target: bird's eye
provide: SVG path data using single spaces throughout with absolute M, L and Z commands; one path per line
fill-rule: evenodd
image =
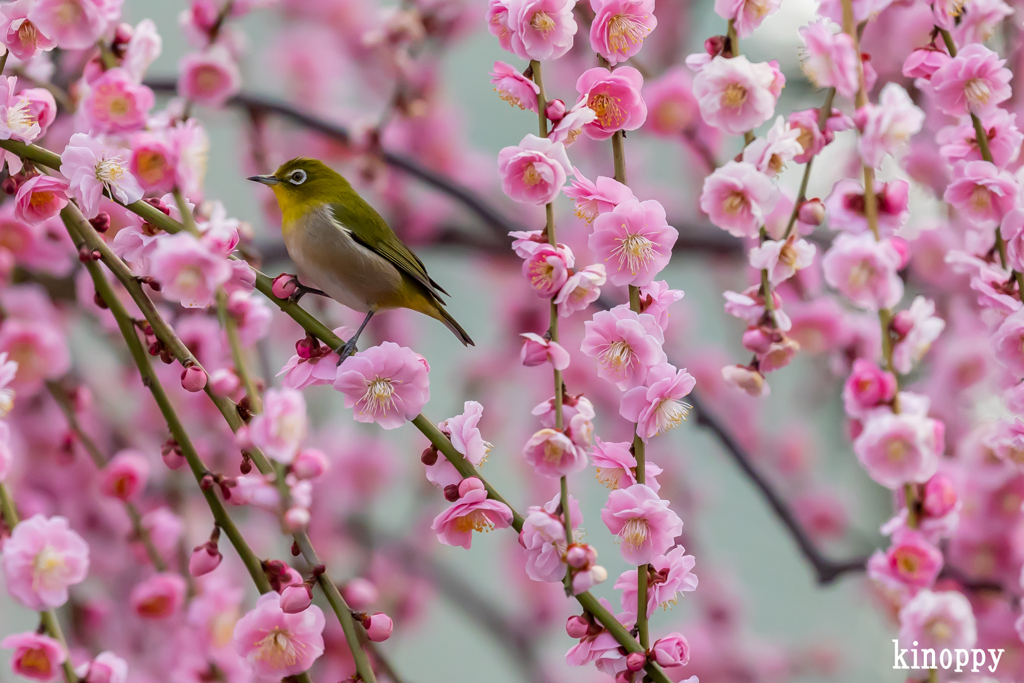
M 303 170 L 299 169 L 291 173 L 289 177 L 289 182 L 295 185 L 301 185 L 307 178 L 307 173 Z

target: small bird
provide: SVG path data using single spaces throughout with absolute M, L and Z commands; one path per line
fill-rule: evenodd
M 323 293 L 349 308 L 367 314 L 358 330 L 338 352 L 342 360 L 355 351 L 358 338 L 377 310 L 406 308 L 421 312 L 442 322 L 467 346 L 475 343 L 445 308 L 441 296 L 449 294 L 429 276 L 422 262 L 396 235 L 381 216 L 355 192 L 346 179 L 319 160 L 297 157 L 285 163 L 274 174 L 252 176 L 247 179 L 271 186 L 282 214 L 282 229 L 285 246 L 294 263 Z

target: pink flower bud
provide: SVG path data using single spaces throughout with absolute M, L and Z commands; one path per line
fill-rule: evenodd
M 382 642 L 387 640 L 391 635 L 393 627 L 393 621 L 384 613 L 380 612 L 364 617 L 362 624 L 367 631 L 369 639 L 374 642 Z
M 626 666 L 629 671 L 633 672 L 637 672 L 643 669 L 647 659 L 645 653 L 633 652 L 626 657 Z
M 570 616 L 566 623 L 566 632 L 571 638 L 582 639 L 588 635 L 590 624 L 586 619 L 580 616 Z
M 443 492 L 445 499 L 449 502 L 456 502 L 460 497 L 459 493 L 459 489 L 458 485 L 454 484 L 449 484 L 444 487 Z
M 346 583 L 341 590 L 342 596 L 348 604 L 353 610 L 364 610 L 379 599 L 379 592 L 373 583 L 366 579 L 357 577 Z
M 561 121 L 566 112 L 566 104 L 560 99 L 555 99 L 548 102 L 545 111 L 546 118 L 554 123 Z
M 272 283 L 272 292 L 274 296 L 280 299 L 286 299 L 293 295 L 298 289 L 298 284 L 294 275 L 286 274 L 281 274 L 274 279 Z
M 100 490 L 106 496 L 126 501 L 134 500 L 140 495 L 146 484 L 149 472 L 149 466 L 148 461 L 144 455 L 136 451 L 126 449 L 115 455 L 104 467 L 100 473 Z
M 303 583 L 296 585 L 291 585 L 285 588 L 281 594 L 280 605 L 283 612 L 290 614 L 297 614 L 307 609 L 310 605 L 312 601 L 312 590 L 308 584 Z
M 163 461 L 168 468 L 172 470 L 177 470 L 186 464 L 186 460 L 180 451 L 174 450 L 164 450 L 161 455 Z
M 188 569 L 189 573 L 194 577 L 202 576 L 209 573 L 218 567 L 222 559 L 222 555 L 219 551 L 217 545 L 211 542 L 207 542 L 198 546 L 196 546 L 189 560 Z
M 304 480 L 315 480 L 322 476 L 329 469 L 329 462 L 327 457 L 321 450 L 313 448 L 305 448 L 299 452 L 291 465 L 291 472 L 298 478 Z
M 756 354 L 762 354 L 767 353 L 772 343 L 772 338 L 769 332 L 760 327 L 750 327 L 744 333 L 742 337 L 742 344 L 744 348 Z
M 651 649 L 651 653 L 656 662 L 663 667 L 669 667 L 682 666 L 688 664 L 690 653 L 690 648 L 686 638 L 676 632 L 657 640 Z
M 309 510 L 303 507 L 295 506 L 286 511 L 284 518 L 285 524 L 289 531 L 293 532 L 300 531 L 306 528 L 310 522 L 311 517 Z
M 594 586 L 602 583 L 607 580 L 608 576 L 607 570 L 603 567 L 598 565 L 593 565 L 588 570 L 579 572 L 574 576 L 572 584 L 573 594 L 578 595 L 589 590 Z
M 219 396 L 229 396 L 235 393 L 240 388 L 241 384 L 240 380 L 233 370 L 229 368 L 220 368 L 212 372 L 209 379 L 212 392 Z
M 929 517 L 943 517 L 956 507 L 957 501 L 957 493 L 952 481 L 948 476 L 941 474 L 936 474 L 928 480 L 924 486 L 923 507 Z
M 484 490 L 485 487 L 481 480 L 475 477 L 471 477 L 463 480 L 458 486 L 459 498 L 465 497 L 471 490 Z
M 184 369 L 181 374 L 181 381 L 183 388 L 190 392 L 200 392 L 206 387 L 208 378 L 206 373 L 201 367 L 193 365 Z
M 726 37 L 721 35 L 717 35 L 709 37 L 705 40 L 704 45 L 705 50 L 712 58 L 721 54 L 725 47 Z
M 575 544 L 569 547 L 566 556 L 567 563 L 572 567 L 576 569 L 584 569 L 588 567 L 596 561 L 597 555 L 596 550 L 592 547 L 586 544 Z
M 907 310 L 897 312 L 891 322 L 892 329 L 901 337 L 905 336 L 914 328 L 914 322 L 913 318 Z
M 801 223 L 812 226 L 817 226 L 821 224 L 825 217 L 826 211 L 824 206 L 820 199 L 815 198 L 806 201 L 801 204 L 798 214 L 798 219 Z

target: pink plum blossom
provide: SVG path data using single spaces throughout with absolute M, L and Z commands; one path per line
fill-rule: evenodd
M 491 443 L 484 440 L 478 426 L 483 414 L 483 405 L 475 401 L 465 401 L 463 413 L 448 419 L 439 424 L 439 429 L 448 436 L 454 447 L 458 452 L 465 456 L 470 463 L 477 466 L 482 464 L 493 447 Z
M 663 555 L 658 555 L 651 560 L 649 567 L 654 579 L 648 581 L 647 606 L 647 617 L 651 617 L 659 606 L 667 606 L 675 603 L 680 592 L 691 592 L 696 590 L 698 583 L 697 576 L 691 573 L 696 563 L 694 555 L 686 555 L 683 546 L 676 546 Z M 625 571 L 616 581 L 613 587 L 623 591 L 621 598 L 623 609 L 629 611 L 637 611 L 637 569 Z
M 916 296 L 908 309 L 898 312 L 893 319 L 892 326 L 898 336 L 898 340 L 892 346 L 892 360 L 894 369 L 901 374 L 908 374 L 929 349 L 945 328 L 945 321 L 935 315 L 935 306 L 934 302 L 922 296 Z
M 709 147 L 713 148 L 717 140 L 716 131 L 704 125 L 700 116 L 698 103 L 692 91 L 692 76 L 685 67 L 678 66 L 669 69 L 658 78 L 646 83 L 644 96 L 649 110 L 646 130 L 660 136 L 671 137 L 682 134 L 686 131 L 701 126 L 700 135 L 706 140 Z
M 241 76 L 235 60 L 223 45 L 214 45 L 205 51 L 189 53 L 182 57 L 179 63 L 178 95 L 199 104 L 215 107 L 221 107 L 241 89 Z
M 36 138 L 40 138 L 46 134 L 51 124 L 55 121 L 57 114 L 57 106 L 54 95 L 43 87 L 21 89 L 18 94 L 18 98 L 27 102 L 29 117 L 40 127 Z M 7 126 L 10 128 L 10 121 Z
M 944 199 L 953 206 L 968 220 L 979 227 L 991 227 L 1000 223 L 1005 215 L 1017 206 L 1018 186 L 1012 176 L 1007 172 L 986 161 L 969 161 L 958 164 L 954 169 L 954 180 L 945 191 Z
M 566 197 L 573 199 L 576 207 L 575 215 L 590 224 L 601 214 L 609 212 L 620 204 L 636 199 L 629 187 L 611 178 L 600 176 L 593 182 L 584 177 L 578 169 L 573 168 L 574 179 L 564 193 Z
M 564 245 L 539 244 L 531 252 L 522 265 L 522 272 L 525 279 L 530 283 L 537 295 L 549 299 L 555 297 L 568 279 L 570 270 L 575 264 L 575 259 L 571 250 Z
M 602 67 L 593 68 L 584 72 L 576 82 L 576 88 L 581 97 L 579 101 L 595 112 L 597 118 L 583 127 L 584 132 L 594 140 L 606 140 L 619 130 L 632 131 L 642 126 L 647 119 L 647 108 L 641 95 L 643 84 L 643 76 L 633 67 L 624 66 L 611 71 Z
M 644 39 L 657 27 L 657 20 L 654 14 L 655 4 L 654 0 L 591 0 L 590 5 L 595 15 L 590 30 L 590 48 L 613 66 L 626 61 L 641 50 Z
M 755 29 L 759 27 L 765 18 L 776 12 L 781 4 L 781 0 L 715 0 L 714 10 L 717 15 L 724 19 L 733 21 L 737 35 L 740 39 L 749 37 Z
M 78 50 L 92 47 L 109 25 L 110 17 L 102 0 L 37 0 L 28 13 L 27 18 L 42 34 L 49 37 L 59 49 Z
M 741 293 L 726 291 L 722 294 L 726 300 L 724 308 L 727 313 L 743 320 L 750 325 L 760 325 L 766 318 L 767 312 L 764 298 L 760 291 L 759 286 L 753 286 Z M 775 327 L 784 332 L 789 330 L 792 324 L 785 312 L 781 309 L 783 301 L 777 291 L 772 291 L 774 309 L 769 317 Z
M 998 54 L 981 44 L 971 44 L 960 49 L 956 57 L 932 74 L 930 82 L 935 94 L 935 104 L 943 112 L 954 117 L 967 114 L 984 115 L 1011 96 L 1010 81 L 1012 77 L 1010 70 L 1004 67 L 1005 61 L 999 58 Z
M 767 63 L 750 63 L 745 56 L 740 56 L 729 59 L 717 56 L 694 77 L 693 92 L 697 99 L 704 121 L 728 135 L 740 136 L 769 120 L 773 114 L 778 96 L 775 92 L 777 72 Z
M 666 668 L 680 667 L 688 664 L 690 656 L 690 645 L 684 636 L 678 633 L 671 633 L 654 642 L 651 649 L 651 658 L 660 666 Z M 691 681 L 697 677 L 690 677 Z
M 524 366 L 531 367 L 545 364 L 550 362 L 555 370 L 565 370 L 570 364 L 570 354 L 559 344 L 534 333 L 524 333 L 520 335 L 524 340 L 521 355 L 521 360 Z
M 125 449 L 119 452 L 105 465 L 101 472 L 100 483 L 100 489 L 103 494 L 115 498 L 126 501 L 136 500 L 141 494 L 145 487 L 149 472 L 149 462 L 143 454 L 137 451 Z
M 799 239 L 792 235 L 786 240 L 766 240 L 757 247 L 752 248 L 749 253 L 749 261 L 751 266 L 755 268 L 768 271 L 770 282 L 776 285 L 790 278 L 798 272 L 812 264 L 816 253 L 816 247 L 803 239 Z
M 977 638 L 977 626 L 970 602 L 963 594 L 955 591 L 934 592 L 930 590 L 922 590 L 907 602 L 899 611 L 899 635 L 900 645 L 908 647 L 931 648 L 938 652 L 944 650 L 969 649 L 975 646 Z M 910 645 L 914 641 L 918 642 L 917 646 Z
M 619 537 L 622 556 L 630 564 L 639 565 L 651 562 L 655 556 L 663 554 L 673 546 L 675 538 L 682 533 L 683 522 L 669 507 L 668 501 L 663 500 L 649 487 L 643 484 L 636 484 L 627 488 L 611 491 L 607 502 L 601 513 L 601 518 L 611 533 Z
M 780 115 L 764 137 L 759 137 L 744 148 L 742 157 L 742 161 L 752 164 L 761 172 L 773 178 L 777 177 L 784 169 L 786 164 L 802 152 L 802 147 L 798 139 L 801 134 L 800 128 L 791 128 L 784 117 Z
M 573 17 L 574 2 L 570 0 L 507 0 L 507 25 L 509 33 L 510 50 L 522 59 L 540 61 L 558 59 L 572 48 L 574 36 L 577 30 L 577 25 Z
M 635 470 L 637 466 L 637 461 L 631 450 L 632 444 L 627 442 L 604 442 L 599 438 L 595 438 L 595 445 L 590 454 L 591 464 L 595 466 L 598 481 L 611 490 L 628 487 L 637 483 Z M 648 459 L 645 463 L 645 483 L 656 493 L 661 489 L 656 477 L 664 471 Z
M 47 51 L 52 49 L 56 46 L 56 42 L 43 33 L 33 22 L 28 19 L 28 15 L 34 4 L 34 0 L 17 0 L 0 6 L 0 40 L 18 60 L 25 62 L 41 51 Z
M 94 218 L 99 212 L 100 201 L 105 191 L 122 203 L 129 204 L 142 198 L 143 191 L 138 182 L 126 166 L 126 156 L 123 150 L 108 146 L 100 141 L 81 133 L 75 133 L 71 138 L 61 157 L 60 173 L 69 180 L 70 191 L 87 218 Z
M 552 478 L 556 478 L 580 471 L 586 467 L 587 463 L 586 452 L 576 446 L 570 438 L 562 432 L 551 428 L 545 428 L 536 432 L 526 443 L 523 449 L 523 456 L 527 463 L 531 465 L 538 474 Z
M 165 136 L 149 132 L 142 132 L 132 137 L 132 154 L 130 164 L 131 171 L 145 190 L 155 192 L 168 192 L 174 189 L 176 178 L 175 168 L 177 161 L 174 148 Z
M 68 657 L 66 650 L 56 639 L 34 632 L 26 632 L 7 636 L 0 643 L 0 648 L 15 650 L 11 656 L 11 668 L 15 674 L 32 680 L 41 681 L 45 683 L 59 679 L 62 674 L 61 667 Z
M 147 86 L 139 84 L 122 68 L 113 68 L 107 70 L 98 78 L 89 84 L 87 93 L 81 102 L 78 110 L 93 133 L 125 133 L 141 129 L 145 126 L 148 114 L 155 101 L 154 93 Z
M 666 362 L 650 368 L 646 380 L 646 386 L 635 387 L 627 391 L 622 398 L 619 411 L 621 416 L 637 425 L 636 432 L 645 443 L 655 436 L 666 432 L 678 426 L 687 416 L 690 406 L 681 399 L 690 393 L 697 382 L 685 369 L 679 370 Z
M 323 654 L 325 646 L 323 636 L 325 621 L 322 611 L 314 605 L 296 614 L 285 613 L 281 607 L 281 595 L 272 591 L 261 596 L 256 603 L 255 607 L 235 623 L 232 641 L 234 650 L 249 663 L 254 674 L 261 679 L 277 679 L 302 673 L 310 668 L 315 660 Z
M 594 221 L 594 228 L 587 243 L 597 258 L 603 259 L 610 269 L 608 277 L 612 284 L 642 286 L 649 284 L 668 263 L 671 257 L 671 251 L 678 236 L 678 231 L 667 223 L 665 208 L 658 202 L 654 200 L 643 201 L 629 200 L 598 216 Z
M 1011 371 L 1017 378 L 1024 377 L 1024 309 L 1006 317 L 992 335 L 991 343 L 997 360 Z
M 999 229 L 1006 246 L 1008 265 L 1019 272 L 1024 272 L 1024 208 L 1015 208 L 1004 216 Z
M 502 188 L 506 195 L 515 201 L 540 205 L 549 203 L 557 197 L 572 169 L 563 145 L 531 134 L 524 137 L 518 146 L 503 147 L 498 156 L 498 170 L 502 180 Z
M 941 423 L 923 416 L 905 413 L 894 414 L 884 408 L 866 418 L 862 433 L 854 441 L 853 448 L 861 464 L 875 482 L 894 490 L 909 482 L 924 483 L 935 473 L 943 446 Z
M 856 234 L 869 232 L 869 226 L 865 211 L 865 195 L 862 183 L 852 179 L 844 178 L 835 183 L 831 192 L 824 202 L 829 220 L 829 227 L 834 230 L 842 230 Z M 894 180 L 886 183 L 876 181 L 874 185 L 876 200 L 878 228 L 882 235 L 890 235 L 905 223 L 909 215 L 909 183 L 904 180 Z
M 207 245 L 190 233 L 182 232 L 172 235 L 166 235 L 157 240 L 156 247 L 151 254 L 149 272 L 161 285 L 161 293 L 167 299 L 177 301 L 187 308 L 205 308 L 214 304 L 218 288 L 227 283 L 232 273 L 232 268 L 224 257 L 214 254 Z
M 110 651 L 102 651 L 90 661 L 79 665 L 75 670 L 76 674 L 83 683 L 126 683 L 128 676 L 128 664 L 126 660 Z
M 146 619 L 166 619 L 177 613 L 184 604 L 187 588 L 186 580 L 177 573 L 161 572 L 139 583 L 132 589 L 129 599 L 131 605 L 136 614 Z
M 488 5 L 485 17 L 488 31 L 497 38 L 501 47 L 506 50 L 512 52 L 512 31 L 509 26 L 509 7 L 506 0 L 488 0 Z
M 597 114 L 583 101 L 579 101 L 565 114 L 551 130 L 548 137 L 554 142 L 564 144 L 567 148 L 575 142 L 583 132 L 584 128 L 595 121 Z
M 722 367 L 721 374 L 723 379 L 727 385 L 734 387 L 755 398 L 769 395 L 771 389 L 760 372 L 752 368 L 739 365 L 730 365 Z
M 340 367 L 333 387 L 344 394 L 346 408 L 354 408 L 354 418 L 360 422 L 377 422 L 383 429 L 394 429 L 417 416 L 430 397 L 428 371 L 423 358 L 410 349 L 391 342 L 386 342 L 348 357 Z
M 539 86 L 533 81 L 525 77 L 514 67 L 504 62 L 496 61 L 491 74 L 491 83 L 501 99 L 521 109 L 536 112 L 539 92 Z
M 63 517 L 46 518 L 39 513 L 15 526 L 9 537 L 3 543 L 0 561 L 6 579 L 8 591 L 17 601 L 31 609 L 38 610 L 60 607 L 68 600 L 68 588 L 85 580 L 89 566 L 89 546 L 70 526 L 67 519 Z
M 36 115 L 33 111 L 31 101 L 23 94 L 15 94 L 17 83 L 17 77 L 0 77 L 0 139 L 6 140 L 11 139 L 23 142 L 31 142 L 41 135 L 41 127 Z M 5 153 L 10 167 L 15 170 L 20 170 L 20 160 L 13 160 L 11 153 Z
M 907 93 L 899 84 L 889 82 L 883 87 L 877 104 L 869 103 L 857 110 L 854 119 L 861 134 L 858 140 L 858 147 L 863 163 L 874 168 L 879 167 L 886 154 L 894 155 L 904 143 L 921 130 L 925 117 L 924 112 L 914 104 Z
M 951 59 L 947 53 L 937 48 L 933 44 L 912 51 L 906 58 L 902 67 L 902 74 L 908 78 L 931 80 L 931 76 L 939 69 L 949 63 Z
M 926 588 L 933 585 L 943 565 L 942 552 L 933 544 L 929 542 L 921 532 L 911 529 L 904 529 L 893 534 L 892 544 L 885 554 L 888 571 L 893 578 L 908 586 L 915 588 Z
M 804 43 L 804 49 L 801 56 L 801 65 L 805 75 L 817 88 L 835 88 L 840 95 L 852 99 L 859 89 L 858 76 L 859 56 L 856 50 L 851 36 L 841 31 L 828 19 L 820 18 L 799 29 L 800 35 Z
M 55 177 L 43 175 L 36 175 L 21 184 L 15 198 L 15 217 L 27 223 L 38 223 L 58 215 L 68 202 L 67 192 L 68 188 L 66 181 Z
M 471 547 L 473 531 L 482 532 L 506 528 L 512 523 L 512 511 L 503 503 L 490 499 L 481 481 L 474 477 L 462 481 L 459 485 L 459 499 L 449 508 L 435 518 L 432 528 L 441 544 L 452 546 L 457 545 L 467 549 Z
M 670 315 L 668 308 L 675 302 L 680 300 L 685 296 L 683 291 L 670 288 L 666 281 L 654 281 L 640 287 L 640 293 L 641 312 L 654 316 L 662 330 L 667 329 Z
M 889 240 L 876 241 L 871 234 L 850 235 L 841 233 L 821 260 L 824 276 L 829 285 L 841 292 L 855 304 L 866 309 L 881 309 L 894 307 L 903 296 L 903 283 L 897 272 L 902 257 Z
M 526 572 L 533 581 L 556 582 L 563 580 L 566 572 L 565 555 L 567 548 L 564 521 L 563 517 L 555 513 L 561 504 L 560 495 L 556 495 L 553 499 L 542 506 L 529 506 L 519 537 L 520 545 L 527 551 Z M 569 496 L 570 521 L 574 530 L 582 524 L 582 517 L 577 500 Z
M 853 363 L 851 372 L 844 385 L 843 394 L 844 407 L 847 414 L 851 417 L 859 419 L 866 417 L 869 411 L 883 404 L 889 403 L 895 397 L 897 388 L 897 380 L 893 374 L 883 370 L 874 363 L 866 359 L 858 358 Z
M 1016 115 L 1001 108 L 995 108 L 980 118 L 982 128 L 985 132 L 992 161 L 998 167 L 1002 169 L 1018 158 L 1024 136 L 1016 125 Z M 936 135 L 936 142 L 940 143 L 939 152 L 953 167 L 960 161 L 977 161 L 983 158 L 977 139 L 976 131 L 970 117 L 961 117 L 959 124 L 943 127 Z
M 159 56 L 162 50 L 162 40 L 157 30 L 156 24 L 150 19 L 143 19 L 133 29 L 127 45 L 124 49 L 124 57 L 121 65 L 136 82 L 141 82 L 147 69 Z
M 771 180 L 750 163 L 730 161 L 717 169 L 705 179 L 700 199 L 700 209 L 708 215 L 712 223 L 737 237 L 751 237 L 756 235 L 764 223 L 765 217 L 775 207 L 780 195 L 779 190 Z
M 560 317 L 568 317 L 573 313 L 584 309 L 599 298 L 601 293 L 600 287 L 605 284 L 607 277 L 604 264 L 592 264 L 576 271 L 570 275 L 555 297 L 554 301 L 557 305 Z
M 794 159 L 797 163 L 805 163 L 833 141 L 836 132 L 852 128 L 854 124 L 851 118 L 836 109 L 832 109 L 832 115 L 827 118 L 824 130 L 818 126 L 819 110 L 813 109 L 795 111 L 789 115 L 788 120 L 791 128 L 801 131 L 796 141 L 800 143 L 802 150 Z
M 642 385 L 646 379 L 649 368 L 667 361 L 662 346 L 665 337 L 654 316 L 646 314 L 638 314 L 623 305 L 610 310 L 596 313 L 591 321 L 585 322 L 585 335 L 581 348 L 585 355 L 597 361 L 599 376 L 613 383 L 623 390 Z
M 279 462 L 287 464 L 293 461 L 307 432 L 306 404 L 302 393 L 294 389 L 272 389 L 267 390 L 264 399 L 263 412 L 253 417 L 249 425 L 249 439 L 269 457 Z

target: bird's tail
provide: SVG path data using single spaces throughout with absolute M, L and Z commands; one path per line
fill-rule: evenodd
M 465 346 L 475 346 L 475 344 L 468 334 L 447 310 L 441 305 L 437 305 L 435 310 L 436 314 L 433 316 L 438 319 L 456 335 Z

